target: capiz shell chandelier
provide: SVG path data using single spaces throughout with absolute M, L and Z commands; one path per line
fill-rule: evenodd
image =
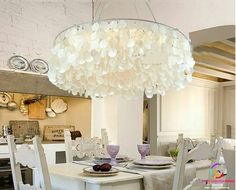
M 86 23 L 73 26 L 59 34 L 56 38 L 50 62 L 48 76 L 50 81 L 61 89 L 71 92 L 74 95 L 79 95 L 92 98 L 99 97 L 104 97 L 112 95 L 119 95 L 127 97 L 136 97 L 145 94 L 149 98 L 158 93 L 164 95 L 166 91 L 172 88 L 176 89 L 180 89 L 184 88 L 186 84 L 192 80 L 193 67 L 195 63 L 193 59 L 190 42 L 185 35 L 176 29 L 159 23 L 145 20 L 127 19 L 113 19 L 111 20 L 103 20 L 92 23 Z

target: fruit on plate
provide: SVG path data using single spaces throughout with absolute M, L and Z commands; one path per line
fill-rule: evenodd
M 93 170 L 95 171 L 99 171 L 106 172 L 110 171 L 112 167 L 109 163 L 103 163 L 105 164 L 98 165 L 98 164 L 93 166 Z
M 101 165 L 100 168 L 101 171 L 110 171 L 112 167 L 109 163 L 105 163 Z
M 94 171 L 99 171 L 100 169 L 100 165 L 94 165 L 93 168 Z

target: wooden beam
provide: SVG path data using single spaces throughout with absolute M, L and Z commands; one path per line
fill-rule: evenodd
M 230 80 L 235 80 L 235 75 L 227 73 L 222 72 L 215 70 L 211 70 L 213 69 L 203 67 L 196 65 L 195 65 L 194 69 L 196 73 L 199 73 L 211 76 L 220 78 Z
M 231 41 L 228 39 L 226 40 L 221 41 L 221 42 L 234 48 L 235 48 L 235 42 Z M 231 39 L 232 39 L 232 38 L 231 37 Z
M 225 41 L 221 41 L 205 44 L 203 45 L 210 47 L 214 47 L 218 49 L 220 49 L 226 52 L 233 54 L 235 54 L 235 48 L 236 47 L 232 46 L 232 43 L 230 43 L 231 45 L 229 45 L 229 43 L 224 42 L 227 41 L 226 39 Z
M 235 60 L 235 54 L 229 53 L 223 50 L 219 49 L 215 47 L 209 47 L 202 45 L 204 46 L 201 46 L 194 48 L 194 52 L 203 53 L 207 53 L 212 54 L 216 56 L 220 56 L 224 58 L 225 57 L 230 60 L 233 61 Z
M 78 96 L 74 96 L 65 91 L 60 89 L 51 83 L 48 78 L 47 75 L 36 74 L 27 72 L 22 72 L 6 70 L 0 70 L 0 91 L 7 92 L 21 93 L 38 94 L 48 95 L 63 96 L 67 96 L 80 97 Z
M 221 63 L 211 62 L 208 61 L 204 62 L 196 61 L 196 64 L 202 66 L 211 68 L 217 70 L 224 71 L 230 73 L 235 74 L 235 67 L 233 67 L 233 66 Z
M 200 62 L 210 62 L 218 64 L 224 64 L 229 65 L 235 67 L 235 61 L 230 60 L 232 59 L 226 59 L 228 58 L 215 54 L 213 54 L 205 52 L 200 53 L 196 52 L 193 52 L 193 56 L 195 60 L 195 61 Z

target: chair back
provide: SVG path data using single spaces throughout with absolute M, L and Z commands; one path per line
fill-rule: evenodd
M 43 148 L 41 144 L 41 138 L 40 138 L 36 136 L 33 138 L 33 144 L 34 150 L 30 148 L 29 144 L 24 144 L 19 147 L 21 148 L 17 148 L 15 143 L 14 141 L 14 137 L 13 135 L 9 135 L 8 137 L 7 135 L 8 146 L 10 157 L 11 166 L 12 174 L 14 185 L 14 189 L 17 190 L 51 190 L 51 184 L 46 159 Z M 28 184 L 23 184 L 22 176 L 21 174 L 20 165 L 26 166 L 32 169 L 35 169 L 38 175 L 39 179 L 39 183 L 36 185 L 32 186 Z
M 223 149 L 223 156 L 224 158 L 227 171 L 226 179 L 229 180 L 235 180 L 235 150 L 233 149 Z M 231 182 L 227 184 L 232 190 L 235 189 L 235 183 L 233 182 Z
M 213 137 L 210 144 L 207 142 L 201 142 L 197 144 L 195 148 L 194 148 L 188 152 L 188 148 L 192 140 L 188 139 L 183 139 L 179 147 L 179 151 L 177 159 L 176 168 L 173 185 L 172 190 L 182 190 L 197 189 L 201 190 L 204 189 L 204 185 L 199 179 L 195 178 L 189 185 L 184 188 L 183 187 L 185 168 L 186 163 L 190 160 L 194 160 L 197 161 L 199 160 L 216 159 L 218 152 L 218 147 L 220 143 L 220 140 L 216 141 L 215 142 Z
M 77 156 L 80 159 L 88 159 L 93 157 L 94 156 L 100 156 L 105 154 L 105 149 L 102 145 L 102 140 L 97 137 L 89 138 L 79 137 L 74 140 L 71 139 L 71 136 L 70 131 L 65 129 L 64 131 L 66 156 L 66 162 L 69 163 L 73 161 L 73 157 Z

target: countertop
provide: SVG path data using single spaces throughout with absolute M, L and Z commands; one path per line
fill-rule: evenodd
M 64 144 L 64 141 L 42 141 L 42 144 Z M 25 144 L 23 143 L 32 144 L 32 142 L 31 142 L 26 142 L 22 143 L 15 143 L 18 145 Z M 0 143 L 0 146 L 4 145 L 5 146 L 8 144 L 6 143 Z

